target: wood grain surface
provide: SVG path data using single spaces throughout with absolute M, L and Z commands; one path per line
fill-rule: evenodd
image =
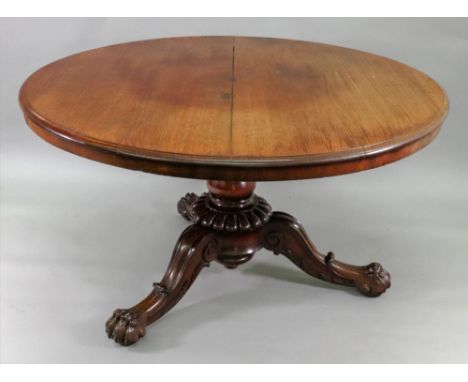
M 323 44 L 292 40 L 240 37 L 189 37 L 141 41 L 100 48 L 70 56 L 43 67 L 27 79 L 20 91 L 20 101 L 27 123 L 38 135 L 55 145 L 84 157 L 127 168 L 161 174 L 206 179 L 255 181 L 297 179 L 336 175 L 373 168 L 403 158 L 429 143 L 436 135 L 447 113 L 448 99 L 443 89 L 425 74 L 398 62 L 364 52 Z

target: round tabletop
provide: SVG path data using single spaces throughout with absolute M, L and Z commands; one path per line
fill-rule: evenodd
M 254 181 L 300 179 L 342 174 L 372 168 L 403 158 L 428 144 L 437 134 L 448 110 L 448 99 L 443 89 L 428 76 L 408 66 L 386 58 L 355 50 L 317 43 L 282 39 L 239 37 L 187 37 L 139 41 L 105 47 L 76 54 L 47 65 L 30 76 L 20 90 L 20 101 L 27 123 L 35 132 L 50 143 L 81 156 L 122 167 L 160 174 L 205 179 Z

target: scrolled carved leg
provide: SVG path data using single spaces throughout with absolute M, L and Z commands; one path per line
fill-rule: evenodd
M 128 309 L 117 309 L 106 323 L 106 331 L 109 337 L 113 339 L 118 343 L 125 346 L 133 344 L 145 335 L 146 326 L 157 320 L 173 307 L 182 297 L 190 287 L 201 270 L 217 257 L 219 252 L 219 245 L 216 235 L 205 227 L 198 225 L 191 225 L 181 235 L 176 245 L 168 268 L 160 283 L 154 283 L 153 289 L 147 297 L 134 306 Z
M 193 193 L 187 193 L 178 203 L 177 208 L 180 215 L 193 223 L 181 235 L 175 247 L 168 269 L 160 282 L 153 285 L 153 289 L 147 297 L 130 309 L 117 309 L 106 323 L 106 334 L 118 343 L 125 346 L 133 344 L 145 335 L 146 327 L 168 312 L 185 294 L 203 267 L 208 266 L 211 261 L 215 260 L 231 270 L 250 260 L 259 249 L 264 248 L 287 257 L 306 273 L 326 281 L 354 287 L 366 296 L 379 296 L 390 286 L 390 275 L 377 263 L 372 263 L 366 266 L 354 266 L 335 260 L 333 252 L 323 255 L 317 251 L 299 222 L 293 216 L 280 212 L 273 212 L 267 201 L 254 193 L 255 183 L 236 181 L 208 181 L 208 193 L 204 193 L 199 196 Z
M 331 251 L 325 256 L 320 253 L 311 242 L 302 226 L 295 218 L 288 214 L 280 212 L 274 212 L 269 221 L 262 230 L 262 243 L 265 248 L 272 251 L 276 254 L 283 254 L 304 271 L 309 274 L 320 279 L 338 284 L 356 287 L 363 295 L 374 297 L 381 295 L 386 289 L 390 287 L 390 276 L 379 263 L 374 263 L 364 266 L 358 266 L 350 265 L 336 260 L 334 255 Z

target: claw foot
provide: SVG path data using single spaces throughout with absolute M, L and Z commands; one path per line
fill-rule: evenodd
M 145 327 L 145 322 L 144 317 L 136 313 L 126 309 L 116 309 L 112 316 L 106 323 L 106 330 L 108 337 L 114 339 L 116 343 L 126 346 L 136 343 L 140 338 L 144 336 L 146 332 Z
M 356 281 L 356 286 L 359 291 L 363 294 L 367 296 L 373 297 L 377 297 L 383 293 L 389 288 L 391 284 L 390 279 L 390 274 L 378 263 L 371 263 L 363 268 L 363 277 Z
M 189 221 L 193 221 L 190 214 L 190 210 L 191 206 L 195 201 L 198 197 L 195 193 L 187 193 L 185 196 L 180 199 L 177 205 L 177 209 L 179 214 L 184 218 Z

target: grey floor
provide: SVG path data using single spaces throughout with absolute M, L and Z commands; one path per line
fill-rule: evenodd
M 206 187 L 202 181 L 157 176 L 119 169 L 73 156 L 44 143 L 25 127 L 16 103 L 16 93 L 24 77 L 34 68 L 59 57 L 52 47 L 35 63 L 28 40 L 17 32 L 25 26 L 2 22 L 2 36 L 19 34 L 15 45 L 2 39 L 2 66 L 1 231 L 0 356 L 2 362 L 103 362 L 116 363 L 209 362 L 401 363 L 468 362 L 468 258 L 467 95 L 467 78 L 459 75 L 467 65 L 467 23 L 434 21 L 427 25 L 409 21 L 380 22 L 381 40 L 392 30 L 417 31 L 379 50 L 378 38 L 360 31 L 375 28 L 375 22 L 350 20 L 347 38 L 359 48 L 393 56 L 432 74 L 446 88 L 451 100 L 451 113 L 438 139 L 426 149 L 400 162 L 371 171 L 332 178 L 289 182 L 259 183 L 257 190 L 277 209 L 297 215 L 320 250 L 333 250 L 339 259 L 360 265 L 379 260 L 392 275 L 392 289 L 377 299 L 366 298 L 347 288 L 330 285 L 305 275 L 285 259 L 261 250 L 252 261 L 232 272 L 216 264 L 203 271 L 182 301 L 160 321 L 148 329 L 147 336 L 132 348 L 121 348 L 106 338 L 103 324 L 114 308 L 129 306 L 147 293 L 153 281 L 158 281 L 165 269 L 174 244 L 187 223 L 176 214 L 175 203 L 187 191 L 201 192 Z M 345 21 L 319 21 L 324 34 Z M 434 55 L 424 42 L 427 36 L 444 51 Z M 104 32 L 110 33 L 124 21 L 105 22 Z M 398 43 L 406 53 L 412 45 L 418 54 L 398 57 Z M 300 26 L 303 34 L 305 21 L 281 21 L 281 25 Z M 271 21 L 258 21 L 259 34 L 269 34 L 260 26 Z M 72 31 L 56 38 L 63 42 Z M 198 32 L 195 26 L 187 34 Z M 315 39 L 312 33 L 303 38 Z

